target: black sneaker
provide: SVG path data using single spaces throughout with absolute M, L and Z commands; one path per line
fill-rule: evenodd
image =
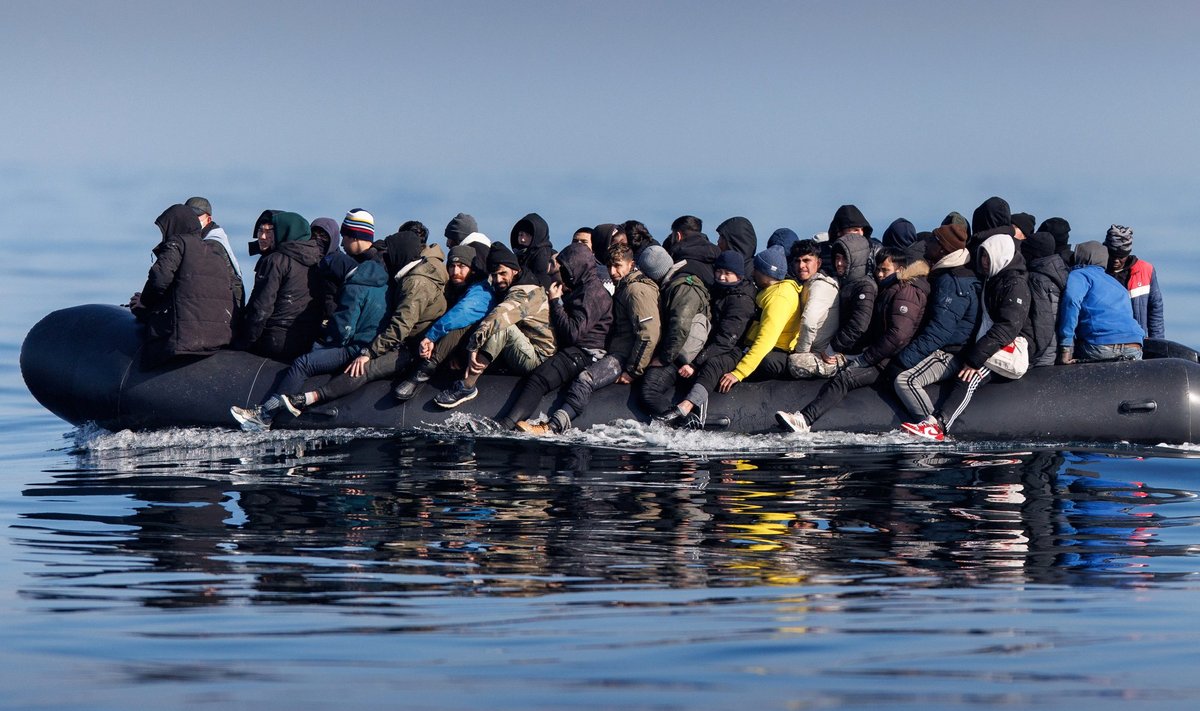
M 452 387 L 442 391 L 438 395 L 434 397 L 434 403 L 443 408 L 448 409 L 452 409 L 476 397 L 478 393 L 477 387 L 468 387 L 461 379 L 454 383 Z
M 293 395 L 283 394 L 280 397 L 285 408 L 295 417 L 299 417 L 306 406 L 305 402 L 305 398 L 303 394 L 297 394 Z
M 391 391 L 394 398 L 402 402 L 409 400 L 414 397 L 421 384 L 411 379 L 406 379 L 396 384 Z
M 693 409 L 689 414 L 681 418 L 677 419 L 675 426 L 680 429 L 693 430 L 705 430 L 705 421 L 702 415 L 697 409 Z

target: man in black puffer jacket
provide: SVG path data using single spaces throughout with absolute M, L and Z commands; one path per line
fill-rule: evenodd
M 256 242 L 251 242 L 251 254 L 259 253 L 263 255 L 255 265 L 255 283 L 244 313 L 235 348 L 289 363 L 309 349 L 320 334 L 322 317 L 320 301 L 313 298 L 318 279 L 317 266 L 322 256 L 320 244 L 311 239 L 309 222 L 296 213 L 268 210 L 261 214 L 255 226 Z
M 175 356 L 207 354 L 226 346 L 231 341 L 234 304 L 230 294 L 228 260 L 220 243 L 202 238 L 200 221 L 192 208 L 177 204 L 168 208 L 154 221 L 161 233 L 161 241 L 153 250 L 156 260 L 141 291 L 131 296 L 130 307 L 133 315 L 146 325 L 142 366 L 148 369 L 158 366 Z
M 1031 293 L 1030 311 L 1026 326 L 1022 332 L 1029 344 L 1030 366 L 1054 365 L 1057 357 L 1057 322 L 1061 298 L 1066 285 L 1068 269 L 1057 251 L 1055 236 L 1048 232 L 1037 232 L 1021 243 L 1021 251 L 1027 263 L 1029 288 Z
M 550 318 L 558 351 L 532 371 L 521 387 L 520 393 L 510 409 L 499 417 L 498 422 L 503 429 L 514 429 L 520 423 L 528 427 L 527 419 L 533 415 L 545 394 L 572 380 L 591 364 L 605 355 L 608 334 L 612 324 L 612 297 L 605 289 L 596 275 L 594 266 L 595 258 L 588 246 L 573 242 L 558 255 L 562 284 L 554 283 L 549 290 Z

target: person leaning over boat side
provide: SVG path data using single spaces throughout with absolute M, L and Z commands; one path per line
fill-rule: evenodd
M 519 387 L 516 400 L 496 419 L 502 429 L 529 429 L 528 418 L 533 415 L 546 394 L 573 380 L 586 368 L 604 356 L 613 317 L 612 297 L 596 277 L 591 249 L 579 244 L 570 244 L 559 255 L 561 284 L 553 284 L 550 290 L 550 317 L 558 351 L 532 370 Z
M 209 354 L 229 344 L 236 310 L 230 290 L 228 264 L 223 247 L 215 241 L 202 238 L 200 221 L 193 208 L 177 203 L 167 209 L 154 221 L 160 232 L 160 241 L 153 250 L 155 259 L 142 290 L 132 295 L 129 304 L 132 314 L 145 325 L 141 364 L 144 369 L 154 368 L 177 356 Z
M 1029 343 L 1030 367 L 1053 365 L 1057 357 L 1057 341 L 1056 332 L 1062 294 L 1068 277 L 1068 269 L 1057 252 L 1054 235 L 1047 232 L 1036 232 L 1020 243 L 1021 252 L 1026 261 L 1031 298 L 1029 318 L 1022 333 Z
M 902 430 L 915 436 L 941 441 L 968 406 L 977 389 L 991 382 L 993 372 L 986 365 L 987 359 L 1020 335 L 1028 315 L 1030 296 L 1025 264 L 1014 238 L 1009 234 L 997 233 L 987 238 L 979 246 L 975 263 L 975 271 L 983 280 L 980 317 L 974 342 L 960 353 L 962 366 L 955 375 L 954 387 L 940 408 L 922 421 L 902 423 Z
M 448 309 L 426 332 L 417 346 L 417 355 L 420 361 L 407 378 L 398 381 L 391 392 L 401 402 L 411 399 L 419 389 L 463 344 L 468 332 L 495 307 L 495 295 L 491 284 L 486 278 L 486 268 L 472 244 L 461 243 L 450 250 L 447 269 L 449 277 L 445 289 Z
M 811 377 L 811 373 L 833 367 L 838 363 L 837 355 L 829 351 L 829 345 L 838 329 L 840 320 L 839 287 L 837 280 L 824 272 L 820 245 L 813 240 L 803 240 L 793 245 L 791 258 L 801 289 L 799 305 L 799 334 L 787 359 L 785 374 L 792 378 Z M 837 241 L 854 236 L 866 240 L 856 233 L 849 233 Z
M 245 289 L 240 265 L 235 255 L 226 233 L 213 219 L 211 215 L 212 208 L 210 202 L 205 197 L 190 197 L 184 204 L 193 209 L 201 223 L 201 237 L 221 245 L 229 267 L 230 288 L 234 304 L 235 326 L 237 317 L 245 304 Z
M 836 330 L 826 347 L 820 352 L 809 351 L 794 353 L 789 357 L 788 375 L 793 378 L 831 377 L 836 374 L 846 355 L 861 353 L 865 346 L 863 339 L 871 322 L 879 285 L 869 272 L 870 246 L 867 238 L 858 234 L 847 234 L 834 243 L 832 252 L 837 280 L 836 307 L 826 320 L 835 319 Z M 810 325 L 816 318 L 821 300 L 813 301 L 802 293 L 802 310 L 806 301 L 811 301 L 813 312 L 809 319 Z M 813 281 L 814 288 L 808 296 L 822 289 L 820 280 Z M 820 273 L 808 269 L 808 274 Z
M 617 243 L 610 246 L 609 268 L 611 277 L 616 284 L 613 299 L 613 321 L 606 355 L 584 369 L 570 385 L 562 405 L 551 413 L 546 423 L 516 423 L 521 430 L 534 434 L 561 433 L 569 429 L 572 423 L 586 408 L 594 391 L 615 383 L 628 385 L 638 378 L 650 362 L 660 336 L 659 289 L 656 283 L 636 268 L 631 248 L 626 243 Z
M 690 429 L 702 429 L 710 394 L 724 374 L 736 366 L 743 354 L 741 342 L 755 315 L 755 286 L 745 276 L 745 263 L 740 252 L 728 250 L 721 253 L 715 265 L 716 280 L 711 290 L 712 298 L 713 326 L 709 341 L 691 363 L 680 367 L 677 373 L 681 379 L 695 378 L 687 395 L 668 415 L 670 424 Z
M 518 258 L 508 247 L 499 242 L 492 242 L 487 262 L 492 289 L 498 302 L 467 337 L 467 364 L 463 378 L 435 396 L 434 403 L 442 408 L 451 409 L 477 396 L 477 380 L 491 364 L 499 361 L 511 372 L 523 375 L 531 371 L 556 352 L 554 332 L 550 324 L 550 311 L 546 293 L 537 276 L 521 268 Z
M 693 264 L 688 260 L 674 261 L 664 247 L 655 245 L 646 248 L 637 259 L 637 267 L 660 286 L 659 301 L 662 327 L 658 348 L 637 386 L 638 399 L 649 414 L 655 417 L 662 417 L 673 408 L 676 382 L 682 366 L 691 365 L 707 341 L 711 326 L 711 294 L 697 270 L 702 272 L 709 267 L 701 262 Z
M 432 323 L 446 311 L 444 288 L 448 277 L 440 248 L 423 250 L 419 235 L 413 231 L 391 234 L 384 240 L 388 263 L 402 265 L 392 277 L 387 296 L 389 317 L 369 344 L 360 348 L 358 355 L 348 362 L 343 372 L 318 389 L 300 394 L 288 394 L 283 399 L 283 405 L 297 417 L 308 406 L 342 397 L 373 381 L 393 376 L 412 361 L 414 347 Z
M 895 390 L 905 410 L 916 421 L 923 421 L 934 413 L 934 406 L 924 387 L 945 379 L 962 369 L 962 360 L 958 354 L 970 341 L 978 322 L 981 286 L 980 281 L 970 263 L 970 258 L 967 248 L 968 230 L 964 221 L 947 223 L 934 230 L 930 238 L 926 238 L 926 261 L 933 265 L 929 278 L 933 289 L 927 301 L 927 319 L 913 340 L 895 357 L 901 371 L 895 379 Z
M 1106 234 L 1105 245 L 1109 251 L 1108 273 L 1116 278 L 1129 292 L 1134 317 L 1141 326 L 1146 337 L 1160 339 L 1165 337 L 1165 326 L 1162 295 L 1153 265 L 1131 253 L 1133 244 L 1133 229 L 1119 225 L 1112 225 Z
M 1062 299 L 1057 328 L 1060 363 L 1067 364 L 1082 361 L 1141 360 L 1144 331 L 1132 314 L 1128 293 L 1118 280 L 1103 269 L 1112 261 L 1109 252 L 1100 242 L 1088 241 L 1075 246 L 1074 266 L 1068 277 Z
M 250 254 L 262 254 L 255 266 L 255 282 L 232 347 L 284 362 L 290 362 L 310 349 L 321 331 L 321 303 L 313 298 L 317 282 L 317 266 L 322 256 L 320 245 L 311 239 L 310 225 L 302 216 L 292 212 L 267 210 L 260 215 L 255 225 L 255 241 L 250 243 Z
M 879 284 L 879 293 L 874 305 L 873 317 L 864 341 L 867 345 L 861 354 L 846 357 L 846 366 L 822 386 L 816 397 L 798 412 L 776 411 L 775 416 L 782 428 L 797 432 L 807 432 L 814 423 L 843 400 L 851 390 L 873 385 L 883 378 L 893 379 L 898 365 L 892 359 L 908 345 L 922 324 L 929 292 L 928 266 L 923 259 L 908 263 L 911 245 L 882 247 L 877 257 L 878 263 L 875 276 Z
M 388 314 L 387 301 L 388 276 L 381 263 L 366 259 L 359 263 L 347 254 L 336 252 L 323 260 L 325 270 L 333 282 L 340 284 L 335 309 L 329 320 L 322 338 L 310 351 L 294 360 L 277 387 L 259 406 L 245 408 L 231 405 L 230 412 L 245 431 L 258 431 L 269 429 L 277 412 L 285 406 L 284 397 L 297 393 L 307 379 L 313 375 L 337 372 L 358 355 L 375 337 Z M 289 410 L 298 409 L 295 402 Z

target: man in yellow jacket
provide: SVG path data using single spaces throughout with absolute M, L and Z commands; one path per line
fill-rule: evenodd
M 717 388 L 720 393 L 727 393 L 738 383 L 753 375 L 758 379 L 776 378 L 787 372 L 787 359 L 799 339 L 801 319 L 800 306 L 801 285 L 788 278 L 787 256 L 781 246 L 773 246 L 755 256 L 753 279 L 759 291 L 755 301 L 760 317 L 750 326 L 745 338 L 748 349 L 734 369 L 722 376 Z

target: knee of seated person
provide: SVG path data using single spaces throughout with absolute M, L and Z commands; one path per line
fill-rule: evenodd
M 590 388 L 594 385 L 594 380 L 590 372 L 585 369 L 578 377 L 578 381 L 583 384 Z

